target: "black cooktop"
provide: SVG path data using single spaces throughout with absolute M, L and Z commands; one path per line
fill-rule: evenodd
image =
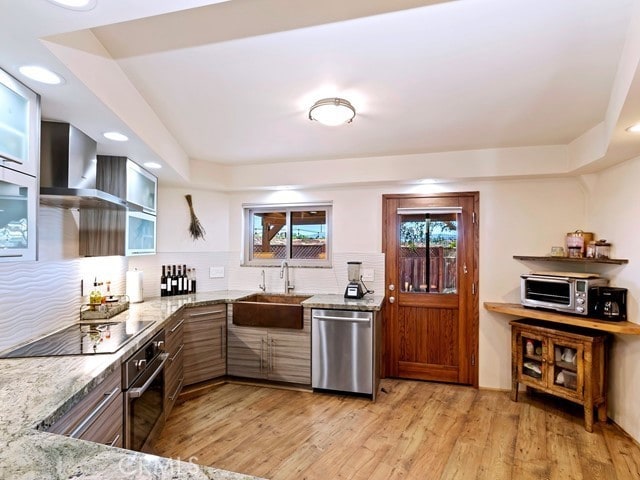
M 153 324 L 153 321 L 136 321 L 132 322 L 82 322 L 70 326 L 8 352 L 0 354 L 0 358 L 34 357 L 49 356 L 80 355 L 111 354 L 115 352 L 131 339 Z

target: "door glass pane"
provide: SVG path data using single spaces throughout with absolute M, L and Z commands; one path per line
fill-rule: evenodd
M 28 217 L 28 188 L 13 184 L 8 182 L 0 181 L 0 249 L 24 249 L 28 247 L 28 223 L 30 219 Z
M 279 212 L 252 212 L 253 248 L 252 252 L 254 259 L 267 258 L 267 259 L 286 259 L 286 211 Z
M 559 344 L 554 344 L 554 360 L 553 364 L 554 372 L 553 376 L 555 385 L 560 385 L 570 390 L 577 391 L 577 367 L 578 353 L 576 348 Z
M 128 241 L 127 248 L 132 251 L 141 250 L 155 250 L 155 221 L 154 217 L 143 214 L 135 213 L 130 213 L 127 215 L 128 225 Z
M 400 287 L 402 292 L 452 294 L 457 293 L 457 256 L 458 222 L 457 215 L 453 213 L 438 214 L 400 215 Z
M 327 217 L 325 211 L 293 211 L 291 215 L 292 232 L 291 259 L 326 259 L 326 251 Z
M 0 153 L 19 160 L 26 160 L 28 153 L 28 100 L 11 90 L 5 86 L 0 84 Z

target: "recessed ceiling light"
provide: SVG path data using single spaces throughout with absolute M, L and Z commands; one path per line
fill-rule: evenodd
M 161 169 L 162 167 L 159 163 L 153 162 L 145 162 L 144 165 L 146 168 L 153 169 Z
M 107 139 L 120 142 L 124 142 L 129 140 L 129 138 L 125 135 L 118 132 L 112 131 L 108 132 L 106 132 L 102 135 Z
M 43 83 L 50 85 L 57 85 L 63 82 L 62 77 L 55 73 L 43 67 L 38 66 L 34 65 L 27 65 L 19 67 L 19 72 L 30 79 Z
M 640 133 L 640 123 L 635 123 L 637 124 L 632 125 L 625 130 L 631 133 Z
M 97 1 L 95 0 L 47 0 L 53 4 L 65 8 L 73 10 L 81 11 L 85 11 L 93 9 L 96 5 Z

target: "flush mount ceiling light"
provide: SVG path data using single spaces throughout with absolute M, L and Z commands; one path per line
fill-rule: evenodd
M 103 133 L 104 137 L 110 140 L 121 142 L 127 141 L 130 139 L 126 136 L 118 132 L 112 131 L 111 132 L 107 132 Z
M 626 131 L 632 133 L 640 133 L 640 123 L 636 123 L 636 124 L 629 126 L 631 127 L 626 128 Z
M 73 10 L 81 11 L 85 11 L 93 9 L 96 5 L 96 0 L 47 0 L 53 4 L 65 8 Z
M 356 114 L 355 109 L 349 101 L 341 98 L 326 98 L 316 101 L 309 111 L 309 119 L 317 121 L 322 124 L 330 126 L 335 126 L 347 123 L 351 123 Z
M 146 162 L 143 164 L 146 168 L 151 169 L 161 169 L 162 167 L 159 163 L 153 162 Z
M 27 65 L 19 67 L 19 72 L 23 75 L 32 80 L 42 83 L 50 85 L 56 85 L 61 84 L 63 80 L 61 76 L 43 67 L 38 66 L 34 65 Z

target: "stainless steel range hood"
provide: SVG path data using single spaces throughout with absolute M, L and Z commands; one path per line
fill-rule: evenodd
M 67 208 L 110 208 L 125 209 L 127 205 L 125 200 L 96 188 L 96 167 L 97 143 L 85 134 L 70 124 L 57 122 L 43 121 L 41 125 L 40 192 L 40 203 L 44 205 Z

